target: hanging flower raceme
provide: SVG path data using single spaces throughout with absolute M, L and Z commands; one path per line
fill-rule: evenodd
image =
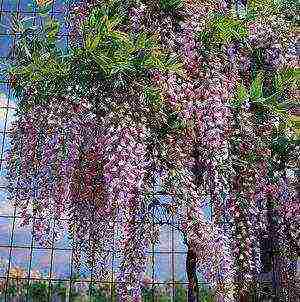
M 233 170 L 230 163 L 229 154 L 228 136 L 231 126 L 231 114 L 230 109 L 227 104 L 232 89 L 226 84 L 231 80 L 224 77 L 219 78 L 215 77 L 207 81 L 208 85 L 203 92 L 205 101 L 197 106 L 195 110 L 196 118 L 196 129 L 198 138 L 199 158 L 204 168 L 203 174 L 204 176 L 204 189 L 211 197 L 213 201 L 216 221 L 224 214 L 224 199 L 228 194 L 228 180 L 233 174 Z M 234 82 L 229 85 L 235 86 Z M 237 81 L 233 77 L 232 81 Z
M 71 196 L 70 215 L 69 224 L 70 222 L 71 232 L 75 239 L 75 248 L 74 258 L 77 259 L 75 268 L 80 269 L 81 264 L 80 257 L 85 263 L 87 259 L 87 262 L 94 267 L 94 273 L 103 279 L 109 272 L 110 266 L 109 264 L 112 256 L 111 251 L 113 247 L 114 233 L 114 211 L 106 196 L 105 187 L 103 177 L 104 153 L 104 128 L 100 127 L 96 119 L 85 119 L 82 132 L 83 134 L 83 139 L 76 162 L 76 166 L 71 181 L 71 187 L 70 192 Z
M 202 274 L 204 279 L 212 286 L 216 294 L 218 301 L 234 301 L 235 285 L 235 273 L 233 259 L 230 247 L 229 239 L 222 228 L 215 224 L 213 219 L 211 222 L 204 211 L 207 207 L 207 196 L 200 193 L 201 191 L 195 184 L 195 176 L 190 169 L 182 168 L 175 170 L 173 174 L 164 177 L 164 187 L 171 191 L 178 201 L 181 207 L 178 211 L 181 228 L 187 239 L 189 248 L 193 249 L 197 256 L 197 267 Z
M 130 13 L 130 18 L 132 30 L 135 33 L 139 31 L 140 31 L 140 29 L 142 22 L 141 22 L 144 16 L 145 12 L 145 5 L 141 4 L 137 7 L 132 7 Z
M 141 301 L 141 280 L 146 268 L 146 249 L 149 243 L 145 226 L 144 216 L 146 208 L 143 208 L 143 183 L 145 172 L 146 163 L 146 153 L 145 142 L 146 134 L 144 126 L 120 125 L 117 127 L 110 127 L 107 132 L 105 143 L 105 154 L 106 162 L 103 168 L 103 173 L 105 185 L 110 203 L 114 208 L 116 212 L 116 225 L 120 232 L 120 237 L 117 243 L 121 251 L 122 256 L 118 274 L 120 301 L 130 301 L 130 296 L 135 301 Z
M 241 128 L 236 133 L 238 137 L 233 136 L 231 143 L 234 167 L 237 172 L 233 179 L 230 191 L 228 207 L 230 220 L 232 227 L 232 238 L 233 248 L 237 262 L 237 273 L 239 280 L 245 280 L 245 274 L 247 277 L 247 282 L 252 280 L 253 276 L 257 276 L 261 270 L 260 253 L 259 238 L 262 228 L 265 224 L 261 220 L 261 213 L 258 202 L 255 197 L 256 191 L 255 185 L 256 181 L 256 169 L 250 164 L 243 167 L 246 158 L 253 154 L 257 140 L 251 114 L 247 108 L 246 108 L 235 114 L 235 128 Z M 245 284 L 240 287 L 246 286 L 246 282 Z
M 289 288 L 295 283 L 296 265 L 291 264 L 291 259 L 294 259 L 294 264 L 299 255 L 300 249 L 299 234 L 300 218 L 299 200 L 297 200 L 295 189 L 291 185 L 293 178 L 290 174 L 285 176 L 281 176 L 278 185 L 279 189 L 277 197 L 278 201 L 278 205 L 277 209 L 278 213 L 278 233 L 281 256 L 280 258 L 281 262 L 281 271 L 282 285 L 285 291 L 286 296 L 290 295 Z
M 9 157 L 16 158 L 16 161 L 10 161 L 9 172 L 9 181 L 17 182 L 12 185 L 13 190 L 25 190 L 24 194 L 20 195 L 16 194 L 15 202 L 17 206 L 22 208 L 22 217 L 25 224 L 32 220 L 34 227 L 34 236 L 43 244 L 48 244 L 54 235 L 55 239 L 59 234 L 59 230 L 53 230 L 53 224 L 54 220 L 59 220 L 68 209 L 69 195 L 69 183 L 74 167 L 78 149 L 80 142 L 80 127 L 72 117 L 71 111 L 65 116 L 65 120 L 59 117 L 60 113 L 66 114 L 61 112 L 62 108 L 51 108 L 51 103 L 48 108 L 37 106 L 28 111 L 26 115 L 22 115 L 17 122 L 17 126 L 20 130 L 13 133 L 13 147 L 10 151 Z M 62 102 L 61 106 L 68 106 L 68 102 Z M 16 177 L 11 178 L 11 173 L 15 173 L 16 170 Z M 52 120 L 54 110 L 56 114 L 55 120 Z M 59 229 L 59 222 L 55 227 Z M 67 123 L 66 119 L 70 119 Z

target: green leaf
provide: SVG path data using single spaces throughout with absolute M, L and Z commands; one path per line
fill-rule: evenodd
M 128 35 L 126 33 L 119 31 L 111 31 L 109 35 L 115 39 L 119 40 L 129 45 L 130 44 L 130 40 Z
M 43 16 L 47 15 L 51 10 L 52 9 L 52 5 L 50 3 L 49 5 L 43 6 L 39 8 L 38 9 L 37 11 L 38 15 Z
M 183 1 L 181 0 L 160 0 L 159 4 L 161 9 L 167 11 L 171 11 L 176 10 L 182 7 L 183 5 Z
M 290 144 L 290 140 L 286 137 L 285 136 L 281 136 L 272 141 L 272 151 L 279 154 L 285 154 L 288 150 Z
M 250 92 L 250 98 L 254 101 L 258 99 L 263 97 L 263 72 L 259 72 L 254 80 L 251 85 Z
M 235 97 L 230 101 L 230 105 L 234 108 L 240 108 L 243 103 L 247 100 L 250 98 L 248 97 L 250 97 L 246 87 L 245 86 L 242 82 L 240 83 L 239 83 L 235 92 Z
M 139 49 L 144 49 L 146 46 L 146 42 L 147 36 L 145 32 L 142 32 L 138 35 L 136 43 L 136 48 Z
M 158 53 L 158 54 L 151 55 L 145 62 L 145 66 L 148 68 L 157 68 L 162 71 L 165 72 L 173 72 L 179 75 L 184 75 L 184 72 L 183 65 L 176 56 L 171 56 L 167 54 Z
M 147 55 L 151 54 L 152 51 L 158 50 L 158 46 L 159 46 L 157 41 L 156 36 L 152 35 L 148 35 L 147 33 L 142 32 L 140 33 L 139 33 L 135 41 L 133 42 L 134 46 L 134 52 L 136 53 L 142 50 L 144 51 L 146 50 Z
M 282 78 L 280 74 L 279 73 L 275 73 L 274 77 L 275 81 L 276 90 L 282 92 L 284 88 L 284 83 Z
M 247 89 L 243 83 L 240 83 L 237 88 L 237 98 L 242 101 L 247 101 L 245 100 L 249 99 L 249 94 L 247 90 Z
M 44 32 L 48 34 L 52 34 L 54 33 L 55 35 L 58 34 L 58 33 L 60 29 L 60 22 L 56 20 L 51 20 L 51 19 L 46 22 L 44 30 L 46 31 Z
M 110 58 L 105 55 L 101 53 L 97 53 L 91 52 L 92 55 L 95 61 L 105 74 L 108 75 L 110 74 L 111 67 L 113 62 Z
M 300 68 L 287 68 L 280 71 L 280 74 L 284 83 L 289 84 L 291 82 L 295 81 L 299 81 L 300 75 Z
M 11 29 L 13 33 L 23 33 L 26 28 L 24 28 L 24 22 L 21 21 L 23 20 L 18 19 L 17 15 L 13 13 L 11 17 Z
M 99 44 L 100 42 L 101 40 L 102 42 L 103 36 L 100 32 L 91 43 L 89 47 L 90 50 L 95 50 Z
M 146 87 L 144 90 L 144 95 L 146 100 L 150 106 L 152 106 L 157 109 L 161 107 L 162 103 L 162 98 L 159 90 L 155 88 L 151 87 Z
M 279 71 L 274 75 L 275 81 L 275 88 L 278 94 L 283 93 L 284 93 L 285 89 L 299 84 L 299 68 L 286 68 Z
M 241 17 L 241 16 L 239 17 L 246 21 L 254 21 L 257 17 L 257 13 L 253 9 L 246 7 L 245 15 Z
M 108 20 L 107 25 L 108 30 L 111 31 L 116 27 L 122 23 L 122 18 L 121 18 L 117 16 L 115 17 L 114 17 Z
M 84 42 L 84 48 L 87 50 L 91 50 L 92 45 L 93 41 L 93 37 L 94 35 L 95 34 L 91 33 L 87 35 Z
M 228 43 L 234 40 L 241 40 L 247 37 L 248 35 L 248 30 L 247 28 L 240 20 L 233 18 L 218 15 L 213 18 L 213 19 L 209 25 L 209 26 L 213 31 L 213 38 L 216 42 L 221 43 Z
M 124 73 L 129 72 L 131 73 L 135 71 L 134 67 L 127 62 L 118 62 L 118 63 L 111 65 L 110 76 L 111 76 L 118 73 Z
M 46 37 L 47 42 L 50 44 L 54 44 L 57 40 L 58 35 L 60 28 L 60 23 L 58 21 L 54 21 L 50 20 L 50 21 L 46 23 L 45 31 Z
M 210 35 L 210 32 L 208 30 L 205 30 L 197 32 L 196 36 L 204 43 L 207 43 L 209 39 Z

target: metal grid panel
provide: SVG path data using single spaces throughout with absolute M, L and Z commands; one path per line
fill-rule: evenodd
M 92 283 L 101 281 L 83 266 L 80 273 L 81 281 L 72 278 L 73 272 L 72 244 L 68 237 L 66 228 L 64 236 L 60 241 L 55 242 L 47 249 L 40 246 L 32 239 L 30 227 L 20 227 L 20 217 L 17 209 L 11 207 L 7 201 L 7 194 L 5 179 L 5 163 L 3 159 L 4 150 L 10 147 L 7 136 L 11 122 L 14 118 L 13 114 L 16 106 L 7 82 L 3 75 L 0 75 L 0 92 L 2 92 L 0 102 L 0 137 L 1 145 L 0 204 L 0 258 L 2 262 L 0 268 L 0 301 L 13 301 L 18 296 L 16 286 L 13 293 L 10 285 L 13 281 L 17 285 L 23 284 L 26 290 L 20 295 L 24 297 L 17 301 L 31 301 L 30 297 L 33 286 L 27 286 L 39 281 L 45 282 L 50 290 L 43 289 L 47 292 L 45 301 L 83 301 L 72 298 L 71 289 L 78 288 L 85 289 Z M 147 273 L 155 283 L 152 282 L 152 289 L 157 284 L 163 284 L 167 281 L 170 286 L 169 295 L 169 301 L 186 301 L 186 297 L 181 300 L 176 297 L 175 284 L 181 284 L 186 287 L 185 261 L 186 255 L 186 248 L 183 244 L 180 235 L 166 226 L 162 232 L 160 244 L 152 247 L 148 252 L 149 258 Z M 29 7 L 34 1 L 26 0 L 0 0 L 0 57 L 5 60 L 11 47 L 14 48 L 16 37 L 6 28 L 9 24 L 12 13 L 16 13 L 22 17 L 36 16 L 35 10 Z M 60 44 L 66 46 L 68 42 L 68 24 L 64 21 L 64 17 L 68 12 L 68 8 L 63 5 L 63 0 L 53 2 L 50 15 L 63 23 L 60 35 Z M 113 301 L 112 278 L 105 286 L 110 286 L 111 296 L 105 301 Z M 113 256 L 111 266 L 112 276 L 115 272 L 115 265 L 118 259 Z M 59 297 L 58 293 L 61 283 L 67 292 Z M 44 24 L 39 16 L 36 21 L 40 27 Z M 37 301 L 42 301 L 42 296 L 40 295 Z M 153 296 L 150 301 L 156 301 Z M 92 300 L 96 302 L 105 300 Z

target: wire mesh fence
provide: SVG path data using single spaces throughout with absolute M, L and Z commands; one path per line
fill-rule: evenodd
M 8 137 L 16 108 L 16 102 L 9 88 L 8 81 L 4 74 L 0 74 L 0 130 L 1 149 L 0 159 L 1 163 L 0 176 L 0 301 L 116 301 L 116 288 L 115 277 L 119 259 L 117 251 L 110 251 L 110 259 L 111 272 L 108 278 L 104 280 L 99 278 L 92 267 L 81 266 L 79 271 L 75 270 L 75 261 L 73 256 L 72 239 L 68 237 L 67 220 L 66 220 L 64 233 L 59 241 L 52 241 L 48 248 L 41 246 L 33 239 L 31 227 L 22 227 L 20 209 L 14 208 L 8 201 L 8 190 L 5 179 L 6 170 L 4 156 L 5 150 L 9 148 L 9 141 Z M 151 247 L 148 251 L 148 265 L 147 274 L 144 279 L 143 296 L 145 301 L 187 301 L 187 279 L 185 271 L 187 250 L 180 233 L 173 228 L 165 225 L 160 238 L 160 243 Z M 0 50 L 1 64 L 5 63 L 9 55 L 13 54 L 18 36 L 15 32 L 11 30 L 14 17 L 33 21 L 36 26 L 44 26 L 44 20 L 42 16 L 38 15 L 33 1 L 27 0 L 0 0 Z M 49 16 L 61 22 L 59 37 L 60 46 L 67 48 L 69 41 L 69 35 L 70 25 L 68 20 L 69 6 L 62 0 L 53 1 Z M 269 289 L 271 285 L 267 283 L 261 290 L 261 294 L 256 297 L 256 301 L 270 297 Z M 207 284 L 200 284 L 204 287 L 201 293 L 203 301 L 213 301 L 210 295 Z

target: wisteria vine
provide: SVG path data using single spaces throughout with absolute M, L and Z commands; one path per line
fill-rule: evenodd
M 76 2 L 72 7 L 71 54 L 63 58 L 53 51 L 52 39 L 57 33 L 57 28 L 47 27 L 46 40 L 36 40 L 41 49 L 40 60 L 46 57 L 47 70 L 20 59 L 35 49 L 19 47 L 19 57 L 10 70 L 13 88 L 21 100 L 12 132 L 12 147 L 7 155 L 10 187 L 13 202 L 20 210 L 24 224 L 33 223 L 34 237 L 45 246 L 59 237 L 62 226 L 61 219 L 67 219 L 74 242 L 74 261 L 80 270 L 80 263 L 86 260 L 94 269 L 93 274 L 103 277 L 108 275 L 114 251 L 121 256 L 117 279 L 119 301 L 142 301 L 141 288 L 147 261 L 146 251 L 157 239 L 157 233 L 153 228 L 151 208 L 164 205 L 148 197 L 156 194 L 153 178 L 160 178 L 162 193 L 173 198 L 167 210 L 179 219 L 178 227 L 186 239 L 189 254 L 196 258 L 189 270 L 189 302 L 198 301 L 195 271 L 196 267 L 214 290 L 217 301 L 241 301 L 251 287 L 257 291 L 262 275 L 267 272 L 276 272 L 278 279 L 273 279 L 274 294 L 286 300 L 294 294 L 287 291 L 295 280 L 295 270 L 284 269 L 299 252 L 299 239 L 294 231 L 299 225 L 299 197 L 286 173 L 294 168 L 292 157 L 297 155 L 294 125 L 295 111 L 296 55 L 289 52 L 289 46 L 294 43 L 294 21 L 286 20 L 284 4 L 275 10 L 274 4 L 266 7 L 272 11 L 269 17 L 264 10 L 257 9 L 254 1 L 244 1 L 242 11 L 236 11 L 228 1 L 134 1 L 93 1 Z M 204 209 L 209 204 L 213 214 L 210 220 L 205 216 Z M 281 17 L 276 16 L 278 9 L 283 12 Z M 41 83 L 47 81 L 48 91 Z M 271 241 L 271 247 L 264 246 Z

